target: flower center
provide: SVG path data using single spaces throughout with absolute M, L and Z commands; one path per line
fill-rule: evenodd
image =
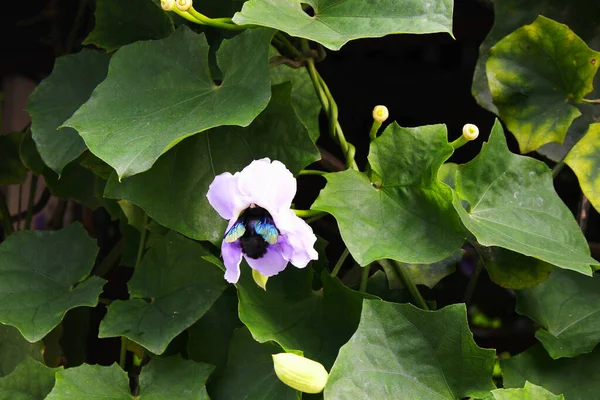
M 272 217 L 266 209 L 256 206 L 252 206 L 242 212 L 235 223 L 225 235 L 224 240 L 227 242 L 232 242 L 239 241 L 242 252 L 251 258 L 256 259 L 263 257 L 268 250 L 269 245 L 277 243 L 279 232 L 275 225 Z

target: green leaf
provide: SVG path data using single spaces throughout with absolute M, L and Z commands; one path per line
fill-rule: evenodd
M 478 246 L 478 255 L 483 258 L 483 263 L 492 281 L 500 286 L 511 289 L 525 289 L 539 284 L 549 277 L 554 268 L 552 265 L 536 258 L 530 257 L 499 247 L 490 247 Z
M 23 136 L 20 145 L 19 150 L 19 154 L 21 161 L 26 168 L 30 170 L 33 174 L 37 175 L 41 174 L 46 166 L 43 161 L 37 149 L 32 137 L 31 131 L 32 130 L 28 129 Z
M 72 162 L 65 166 L 60 177 L 48 168 L 44 170 L 43 174 L 47 185 L 51 193 L 55 196 L 65 199 L 73 199 L 91 209 L 95 209 L 103 205 L 102 192 L 106 182 L 102 179 L 87 169 L 75 162 Z
M 163 353 L 170 341 L 199 319 L 210 307 L 226 288 L 227 284 L 223 277 L 223 271 L 214 264 L 208 251 L 200 244 L 185 238 L 173 232 L 169 232 L 165 238 L 147 252 L 140 265 L 136 267 L 132 278 L 128 284 L 130 299 L 126 301 L 118 300 L 110 304 L 107 315 L 101 323 L 99 331 L 99 338 L 124 336 L 143 346 L 155 354 Z
M 123 46 L 140 40 L 161 39 L 170 35 L 174 30 L 172 21 L 164 11 L 150 0 L 130 0 L 126 1 L 114 0 L 97 0 L 96 4 L 94 29 L 83 42 L 83 45 L 94 44 L 111 52 Z
M 573 270 L 591 276 L 590 264 L 597 265 L 597 261 L 590 257 L 590 253 L 586 240 L 570 211 L 557 195 L 553 187 L 551 171 L 545 164 L 537 160 L 511 153 L 508 149 L 501 125 L 496 121 L 488 142 L 484 144 L 479 155 L 469 163 L 459 166 L 458 170 L 456 192 L 453 203 L 467 229 L 474 234 L 478 242 L 486 246 L 497 246 L 548 262 L 561 268 Z M 459 199 L 467 200 L 471 208 L 465 211 Z
M 529 289 L 517 292 L 517 304 L 516 311 L 531 318 L 544 328 L 536 331 L 536 335 L 552 358 L 572 357 L 591 352 L 600 340 L 600 276 L 588 277 L 565 270 L 555 270 L 545 282 Z
M 129 388 L 129 380 L 126 372 L 121 369 L 116 363 L 108 367 L 97 365 L 85 365 L 56 372 L 56 384 L 46 399 L 47 400 L 134 400 Z
M 81 52 L 57 58 L 53 72 L 49 77 L 42 81 L 31 95 L 26 109 L 29 113 L 32 119 L 31 131 L 38 150 L 44 162 L 59 175 L 67 164 L 77 158 L 85 149 L 85 144 L 75 129 L 69 128 L 58 129 L 83 103 L 87 101 L 95 88 L 106 77 L 110 57 L 102 52 L 84 49 Z
M 222 377 L 208 388 L 213 400 L 262 400 L 266 399 L 289 400 L 298 400 L 297 392 L 280 381 L 275 374 L 273 366 L 272 354 L 280 353 L 282 349 L 270 344 L 260 344 L 255 341 L 247 329 L 241 328 L 234 332 L 229 353 L 229 360 Z
M 293 0 L 289 1 L 269 0 L 248 0 L 240 11 L 234 15 L 233 20 L 236 24 L 260 25 L 274 28 L 285 32 L 293 36 L 313 40 L 332 50 L 338 50 L 346 43 L 351 40 L 370 37 L 380 37 L 394 33 L 412 33 L 419 34 L 439 32 L 446 32 L 451 34 L 453 5 L 452 0 L 436 0 L 428 2 L 413 0 L 406 0 L 400 4 L 394 0 L 378 0 L 367 2 L 356 0 L 339 1 L 335 0 Z M 314 12 L 314 17 L 302 10 L 302 4 L 310 5 Z
M 236 125 L 247 126 L 266 106 L 270 97 L 270 81 L 268 69 L 268 46 L 274 31 L 265 29 L 250 29 L 223 43 L 217 52 L 217 62 L 223 74 L 223 82 L 217 86 L 210 77 L 208 57 L 209 48 L 204 34 L 198 35 L 185 27 L 181 27 L 171 36 L 162 40 L 137 42 L 123 47 L 112 57 L 108 77 L 94 92 L 89 100 L 63 125 L 77 129 L 92 152 L 115 169 L 121 179 L 148 170 L 159 156 L 185 138 L 213 127 L 224 125 Z
M 78 161 L 80 165 L 94 173 L 96 175 L 104 180 L 108 180 L 114 171 L 111 167 L 93 154 L 89 151 L 85 151 L 79 158 Z
M 313 142 L 316 142 L 320 135 L 319 122 L 319 115 L 322 107 L 318 98 L 316 92 L 306 68 L 292 68 L 282 64 L 270 69 L 271 82 L 273 85 L 288 81 L 292 83 L 291 104 L 294 109 L 296 114 L 306 128 Z M 274 56 L 278 53 L 271 48 L 270 56 Z
M 592 43 L 600 39 L 600 33 L 597 29 L 597 17 L 600 12 L 600 3 L 594 0 L 584 0 L 578 3 L 579 7 L 573 7 L 572 3 L 562 0 L 494 0 L 494 25 L 479 49 L 479 58 L 476 65 L 473 81 L 472 92 L 478 103 L 484 108 L 498 115 L 498 110 L 493 104 L 486 74 L 486 63 L 489 53 L 489 49 L 495 45 L 502 38 L 524 25 L 532 23 L 540 14 L 565 24 L 572 28 L 585 42 Z M 597 88 L 596 93 L 600 93 Z
M 55 383 L 55 371 L 60 371 L 57 369 L 51 369 L 36 361 L 28 357 L 20 364 L 19 364 L 11 374 L 0 379 L 0 400 L 44 400 L 51 390 Z
M 365 300 L 358 329 L 347 344 L 343 346 L 332 370 L 325 391 L 325 397 L 329 399 L 409 399 L 413 400 L 452 399 L 483 396 L 490 390 L 495 388 L 492 382 L 492 371 L 495 357 L 494 350 L 478 348 L 468 327 L 465 304 L 451 305 L 437 311 L 423 311 L 411 305 Z
M 25 182 L 27 178 L 27 170 L 21 160 L 19 150 L 23 135 L 23 134 L 19 132 L 7 134 L 0 134 L 0 185 L 21 184 Z
M 372 142 L 369 159 L 372 169 L 382 180 L 381 184 L 371 182 L 367 176 L 356 171 L 350 170 L 326 175 L 327 184 L 313 205 L 313 209 L 329 212 L 336 218 L 344 242 L 357 262 L 364 266 L 378 259 L 389 258 L 403 262 L 427 264 L 439 261 L 453 254 L 464 243 L 464 232 L 457 215 L 452 210 L 452 190 L 438 180 L 437 173 L 441 165 L 452 153 L 452 147 L 448 145 L 445 126 L 433 125 L 416 128 L 402 128 L 394 123 L 387 127 L 383 134 Z
M 299 350 L 308 358 L 318 361 L 328 368 L 333 364 L 339 348 L 349 339 L 358 325 L 362 299 L 370 296 L 353 291 L 344 286 L 337 278 L 331 278 L 326 272 L 321 275 L 323 286 L 322 292 L 313 292 L 312 287 L 313 272 L 310 268 L 298 269 L 290 265 L 285 271 L 269 279 L 266 292 L 252 280 L 250 268 L 244 268 L 238 285 L 239 311 L 240 319 L 249 329 L 256 340 L 262 343 L 273 341 L 282 346 L 286 351 Z
M 42 356 L 43 346 L 42 342 L 31 343 L 25 340 L 16 328 L 6 325 L 0 325 L 0 377 L 10 374 L 15 368 L 19 364 L 30 357 L 38 361 L 42 361 Z
M 154 358 L 147 366 L 143 367 L 140 377 L 140 391 L 139 400 L 210 400 L 205 387 L 205 383 L 214 368 L 212 365 L 197 363 L 193 361 L 185 360 L 178 356 L 174 356 L 167 358 Z
M 202 362 L 217 366 L 213 376 L 220 375 L 227 362 L 228 351 L 234 330 L 242 325 L 238 317 L 238 307 L 237 294 L 235 288 L 231 287 L 224 292 L 213 304 L 211 308 L 194 324 L 188 330 L 187 354 L 191 360 Z
M 414 284 L 419 285 L 424 285 L 431 289 L 445 277 L 455 272 L 457 263 L 462 259 L 464 251 L 460 249 L 445 259 L 435 263 L 429 264 L 415 264 L 401 263 L 407 272 Z M 385 272 L 390 283 L 390 289 L 403 289 L 404 285 L 396 270 L 392 263 L 389 264 L 381 265 Z
M 89 275 L 98 251 L 94 240 L 89 237 L 83 227 L 78 223 L 73 223 L 63 230 L 57 231 L 19 231 L 8 237 L 0 246 L 0 322 L 15 326 L 29 342 L 38 341 L 59 324 L 67 310 L 80 306 L 94 307 L 106 281 L 98 277 Z
M 596 210 L 600 210 L 600 123 L 590 124 L 589 129 L 585 135 L 571 150 L 565 159 L 565 161 L 577 176 L 583 193 L 589 200 Z
M 491 392 L 495 400 L 564 400 L 564 395 L 555 395 L 543 388 L 526 381 L 524 388 L 512 389 L 498 389 Z
M 163 156 L 150 171 L 127 179 L 119 184 L 115 176 L 109 180 L 105 193 L 105 197 L 125 199 L 141 207 L 156 221 L 189 237 L 200 240 L 209 240 L 217 245 L 221 240 L 227 224 L 210 205 L 205 196 L 211 183 L 216 175 L 226 171 L 233 173 L 242 169 L 253 160 L 268 157 L 282 161 L 295 175 L 307 165 L 319 158 L 319 153 L 302 124 L 295 115 L 290 103 L 290 84 L 273 86 L 271 101 L 267 107 L 248 128 L 232 127 L 223 127 L 214 129 L 186 140 Z
M 562 143 L 570 124 L 582 113 L 567 101 L 579 103 L 584 96 L 593 90 L 593 80 L 600 64 L 600 53 L 592 50 L 566 26 L 544 17 L 540 16 L 530 25 L 524 26 L 502 39 L 491 49 L 486 65 L 488 81 L 494 104 L 498 107 L 498 114 L 518 140 L 521 152 L 525 153 L 536 149 L 545 143 L 554 142 Z
M 600 379 L 600 371 L 597 367 L 600 363 L 600 349 L 588 354 L 581 355 L 575 358 L 565 358 L 554 360 L 547 354 L 541 345 L 537 345 L 514 357 L 501 361 L 503 376 L 503 383 L 505 388 L 518 388 L 523 387 L 526 381 L 543 387 L 553 393 L 563 394 L 565 399 L 572 400 L 591 400 L 597 397 Z

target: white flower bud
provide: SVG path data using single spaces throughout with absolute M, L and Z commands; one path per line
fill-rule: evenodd
M 479 134 L 479 130 L 477 126 L 473 124 L 465 124 L 462 133 L 463 137 L 469 141 L 475 140 L 478 136 Z
M 189 10 L 192 6 L 193 2 L 192 0 L 176 0 L 176 7 L 181 11 L 185 11 Z
M 380 105 L 374 107 L 372 114 L 374 121 L 381 123 L 385 122 L 389 116 L 389 112 L 386 106 Z
M 176 0 L 161 0 L 161 7 L 166 11 L 172 11 L 175 7 Z
M 321 393 L 324 389 L 328 378 L 328 374 L 322 364 L 304 357 L 291 353 L 281 353 L 273 355 L 274 369 L 276 374 L 281 381 L 287 385 L 301 392 L 312 394 Z

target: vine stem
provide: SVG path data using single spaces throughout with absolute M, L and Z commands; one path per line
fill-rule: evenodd
M 382 124 L 382 122 L 376 121 L 374 120 L 369 134 L 370 140 L 373 141 L 377 136 L 378 131 Z
M 128 339 L 124 336 L 122 336 L 121 339 L 120 355 L 119 360 L 119 364 L 123 370 L 125 370 L 126 364 L 127 347 L 127 343 Z
M 336 277 L 349 254 L 349 251 L 346 247 L 338 260 L 335 265 L 330 275 L 332 277 Z
M 299 60 L 303 58 L 303 56 L 301 52 L 285 37 L 286 36 L 279 31 L 275 34 L 274 39 L 278 40 L 281 44 L 283 48 L 291 53 L 295 58 Z
M 244 30 L 248 28 L 245 26 L 237 25 L 233 24 L 229 18 L 223 18 L 213 19 L 205 16 L 194 9 L 192 6 L 187 12 L 201 24 L 214 27 L 219 28 L 230 30 Z
M 301 176 L 314 175 L 323 176 L 328 173 L 324 171 L 314 170 L 301 170 L 298 175 Z
M 404 265 L 384 259 L 378 261 L 382 266 L 386 266 L 387 268 L 392 267 L 398 276 L 402 281 L 404 285 L 408 290 L 416 303 L 421 308 L 425 310 L 430 310 L 426 302 L 422 296 Z
M 326 215 L 326 213 L 322 211 L 312 210 L 299 210 L 293 209 L 294 213 L 299 217 L 304 218 L 308 218 L 313 217 Z
M 552 168 L 552 177 L 555 178 L 557 177 L 560 172 L 561 172 L 565 165 L 565 161 L 561 160 Z
M 582 102 L 590 104 L 600 104 L 600 99 L 582 99 Z
M 0 215 L 3 222 L 5 234 L 5 236 L 8 236 L 13 233 L 13 229 L 11 216 L 6 203 L 6 199 L 4 195 L 0 193 Z
M 478 251 L 478 260 L 476 264 L 475 269 L 472 274 L 467 285 L 463 298 L 463 302 L 466 304 L 470 303 L 480 275 L 483 269 L 483 262 L 481 256 Z
M 367 286 L 370 269 L 370 264 L 368 265 L 363 267 L 360 285 L 359 288 L 359 292 L 364 293 L 366 293 Z
M 32 174 L 31 176 L 29 197 L 28 199 L 27 212 L 25 222 L 25 229 L 30 231 L 32 220 L 34 203 L 36 195 L 38 179 L 37 175 Z

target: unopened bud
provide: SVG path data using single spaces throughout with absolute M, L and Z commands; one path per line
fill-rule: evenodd
M 161 7 L 166 11 L 171 11 L 176 7 L 175 2 L 176 4 L 176 0 L 161 0 Z
M 276 374 L 281 381 L 292 388 L 305 393 L 314 394 L 322 392 L 327 382 L 328 374 L 322 364 L 304 357 L 291 353 L 280 353 L 273 355 L 274 369 Z
M 181 11 L 185 11 L 189 10 L 192 6 L 193 2 L 192 0 L 175 0 L 176 2 L 176 7 Z
M 372 115 L 374 120 L 375 121 L 381 123 L 385 122 L 388 118 L 389 116 L 389 112 L 386 106 L 380 105 L 374 107 Z
M 462 133 L 463 137 L 469 141 L 475 140 L 478 136 L 479 134 L 479 130 L 477 126 L 473 124 L 465 124 Z

